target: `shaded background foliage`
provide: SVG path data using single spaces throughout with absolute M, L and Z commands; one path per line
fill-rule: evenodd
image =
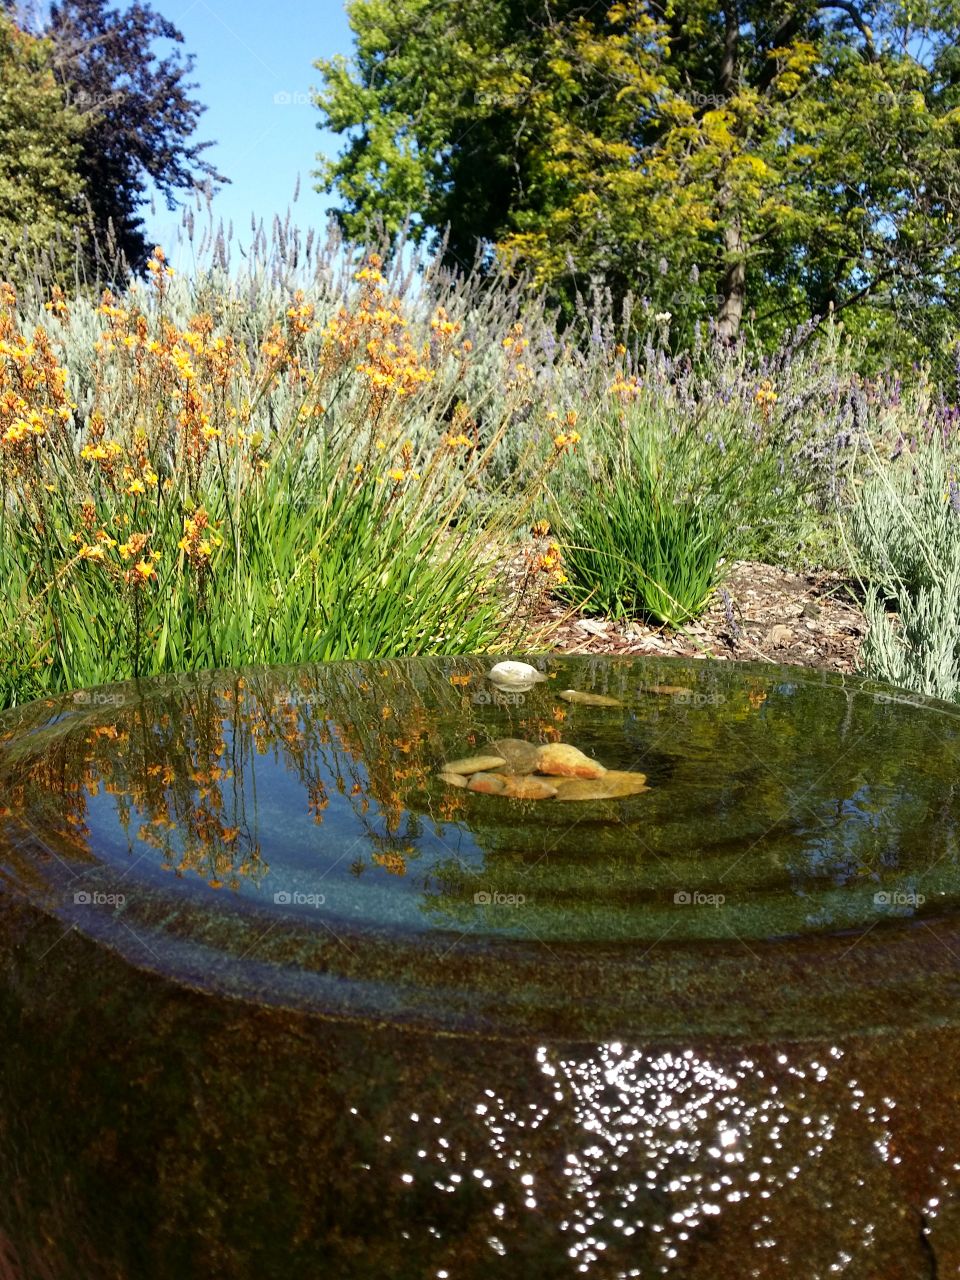
M 191 141 L 204 107 L 191 95 L 193 59 L 177 50 L 160 57 L 154 47 L 159 40 L 182 44 L 183 38 L 176 26 L 147 5 L 137 3 L 124 10 L 106 8 L 105 0 L 65 0 L 51 6 L 47 33 L 53 52 L 53 68 L 67 103 L 80 113 L 86 124 L 79 159 L 79 169 L 95 240 L 111 238 L 132 267 L 141 269 L 150 253 L 139 212 L 153 189 L 174 209 L 177 195 L 200 183 L 218 183 L 225 180 L 203 156 L 210 143 Z
M 31 26 L 13 5 L 5 5 L 0 16 L 0 240 L 9 248 L 20 247 L 25 261 L 13 274 L 23 274 L 32 251 L 58 239 L 64 245 L 59 258 L 66 269 L 79 246 L 89 268 L 110 264 L 115 274 L 142 270 L 150 252 L 140 212 L 158 194 L 174 209 L 178 196 L 202 185 L 211 190 L 225 180 L 204 156 L 210 143 L 193 140 L 203 106 L 192 94 L 193 59 L 177 49 L 183 38 L 176 26 L 146 4 L 135 3 L 124 9 L 110 8 L 105 0 L 65 0 L 52 5 L 44 20 Z M 166 42 L 174 46 L 168 53 L 157 52 Z
M 62 230 L 82 218 L 83 185 L 79 171 L 84 125 L 81 115 L 65 101 L 54 76 L 52 44 L 20 30 L 9 17 L 0 12 L 0 244 L 42 249 Z

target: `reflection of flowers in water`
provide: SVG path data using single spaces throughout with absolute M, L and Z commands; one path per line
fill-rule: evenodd
M 857 1187 L 866 1188 L 871 1158 L 888 1168 L 899 1163 L 889 1128 L 895 1101 L 884 1096 L 871 1103 L 857 1080 L 838 1075 L 843 1051 L 835 1047 L 807 1062 L 792 1063 L 786 1054 L 769 1055 L 765 1065 L 747 1056 L 720 1065 L 693 1051 L 646 1053 L 613 1042 L 581 1057 L 566 1057 L 551 1048 L 539 1048 L 535 1060 L 549 1091 L 526 1092 L 523 1103 L 491 1089 L 473 1107 L 477 1128 L 465 1131 L 440 1117 L 410 1114 L 417 1164 L 408 1163 L 400 1178 L 413 1192 L 431 1183 L 437 1193 L 470 1195 L 476 1212 L 489 1214 L 485 1243 L 505 1258 L 529 1244 L 531 1230 L 561 1234 L 572 1273 L 607 1276 L 686 1275 L 684 1262 L 714 1247 L 726 1214 L 736 1214 L 737 1256 L 757 1255 L 758 1265 L 784 1262 L 807 1247 L 788 1188 L 800 1182 L 802 1203 L 822 1201 L 824 1210 L 838 1215 L 835 1241 L 822 1241 L 830 1253 L 825 1273 L 860 1275 L 851 1259 L 878 1248 L 887 1223 L 869 1193 L 836 1183 L 837 1169 L 853 1178 L 834 1139 L 841 1123 L 870 1140 L 858 1147 L 865 1159 L 855 1169 Z M 942 1201 L 935 1195 L 923 1206 L 922 1229 L 927 1233 Z M 830 1188 L 851 1200 L 835 1206 L 826 1192 Z M 443 1235 L 439 1224 L 428 1229 L 436 1239 Z M 940 1183 L 948 1195 L 950 1173 Z M 436 1222 L 446 1217 L 438 1204 Z M 850 1143 L 848 1131 L 838 1146 Z
M 238 889 L 245 879 L 258 885 L 269 870 L 260 843 L 260 801 L 284 773 L 303 793 L 293 804 L 315 825 L 321 826 L 331 813 L 342 825 L 348 818 L 365 840 L 363 866 L 389 877 L 405 877 L 427 822 L 441 839 L 444 826 L 456 822 L 467 805 L 464 796 L 431 786 L 437 762 L 448 756 L 451 739 L 475 742 L 486 733 L 464 710 L 458 688 L 477 675 L 456 674 L 456 686 L 448 682 L 448 663 L 418 667 L 386 662 L 380 668 L 356 664 L 190 677 L 170 688 L 169 694 L 121 703 L 68 704 L 62 750 L 24 753 L 1 782 L 12 813 L 42 811 L 46 836 L 84 861 L 94 856 L 100 830 L 116 822 L 132 856 L 153 850 L 156 865 L 179 876 L 198 875 L 213 887 Z M 531 719 L 531 733 L 543 737 L 549 727 Z M 109 794 L 112 812 L 93 800 Z M 0 739 L 0 748 L 15 736 L 12 731 Z

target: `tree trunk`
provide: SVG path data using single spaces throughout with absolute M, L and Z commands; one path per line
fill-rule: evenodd
M 740 215 L 732 214 L 724 229 L 725 267 L 720 286 L 721 303 L 717 327 L 720 338 L 726 342 L 733 342 L 738 336 L 743 314 L 746 290 L 746 266 Z
M 718 201 L 724 226 L 724 270 L 720 284 L 721 305 L 718 317 L 718 333 L 722 341 L 733 342 L 739 333 L 743 313 L 746 288 L 746 265 L 741 217 L 729 209 L 731 193 L 724 183 Z M 738 63 L 740 24 L 737 0 L 727 0 L 724 10 L 724 42 L 722 59 L 718 79 L 723 97 L 728 100 L 738 89 Z

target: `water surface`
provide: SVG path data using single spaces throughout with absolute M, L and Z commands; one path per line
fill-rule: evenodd
M 740 664 L 547 657 L 538 663 L 549 679 L 522 694 L 494 691 L 479 659 L 441 659 L 246 670 L 113 686 L 25 707 L 0 719 L 0 998 L 6 1046 L 0 1106 L 0 1167 L 12 1192 L 0 1216 L 0 1241 L 25 1277 L 349 1275 L 447 1276 L 913 1276 L 958 1274 L 956 1070 L 960 1013 L 960 881 L 957 783 L 960 716 L 949 706 L 829 674 Z M 521 801 L 451 789 L 435 776 L 443 763 L 506 737 L 572 743 L 607 767 L 645 772 L 649 791 L 610 802 Z M 566 687 L 616 697 L 619 708 L 572 705 L 557 696 Z

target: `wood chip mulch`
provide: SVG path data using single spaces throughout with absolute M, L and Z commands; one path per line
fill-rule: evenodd
M 537 638 L 558 652 L 585 654 L 648 654 L 756 661 L 819 667 L 846 673 L 854 672 L 866 627 L 849 582 L 841 575 L 827 571 L 796 573 L 755 561 L 735 562 L 702 618 L 678 631 L 634 621 L 621 621 L 581 615 L 533 583 L 521 560 L 504 566 L 505 577 L 518 598 L 518 614 L 534 645 Z

